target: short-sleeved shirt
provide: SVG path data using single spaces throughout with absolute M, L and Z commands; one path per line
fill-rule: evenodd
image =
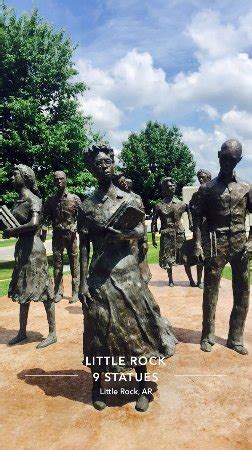
M 21 225 L 28 223 L 31 219 L 34 212 L 36 212 L 40 214 L 42 209 L 42 200 L 34 194 L 30 193 L 30 196 L 21 200 L 17 200 L 13 206 L 11 211 L 14 216 L 20 224 Z
M 43 209 L 43 225 L 48 225 L 52 222 L 53 230 L 56 231 L 68 231 L 75 232 L 76 230 L 77 213 L 79 205 L 82 203 L 80 199 L 77 195 L 69 193 L 67 190 L 61 195 L 57 193 L 47 199 Z
M 177 233 L 184 233 L 184 228 L 181 221 L 182 214 L 186 211 L 187 205 L 183 202 L 175 198 L 174 198 L 168 203 L 164 200 L 158 203 L 155 207 L 152 221 L 153 227 L 156 220 L 160 217 L 161 225 L 161 230 L 169 229 L 174 228 Z
M 245 228 L 246 212 L 252 212 L 252 193 L 250 184 L 237 178 L 235 172 L 230 183 L 227 184 L 220 173 L 217 177 L 203 185 L 199 189 L 199 195 L 195 212 L 198 216 L 206 218 L 209 231 L 227 231 L 233 234 L 240 232 L 245 232 Z

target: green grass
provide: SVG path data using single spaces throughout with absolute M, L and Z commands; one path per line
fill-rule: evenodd
M 9 261 L 7 262 L 0 262 L 0 297 L 7 294 L 11 276 L 14 265 L 14 261 Z M 158 263 L 159 257 L 159 248 L 160 238 L 158 234 L 156 235 L 156 239 L 158 246 L 157 248 L 154 248 L 152 244 L 151 233 L 148 233 L 148 243 L 149 247 L 148 254 L 148 263 L 153 264 Z M 226 266 L 223 271 L 223 278 L 230 280 L 232 280 L 231 266 Z M 49 273 L 51 277 L 53 274 L 53 259 L 52 255 L 49 255 L 48 257 Z M 64 254 L 64 265 L 68 265 L 69 261 L 66 254 Z M 252 272 L 252 260 L 250 263 L 250 269 Z
M 12 238 L 8 239 L 0 240 L 0 248 L 2 247 L 6 247 L 15 245 L 17 240 L 18 239 Z
M 17 240 L 16 238 L 11 238 L 7 239 L 1 239 L 0 242 L 0 248 L 3 247 L 7 247 L 12 246 L 16 244 Z M 46 240 L 48 240 L 52 239 L 52 236 L 47 234 Z

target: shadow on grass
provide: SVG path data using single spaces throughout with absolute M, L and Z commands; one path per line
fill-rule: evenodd
M 91 405 L 92 403 L 91 395 L 92 383 L 92 374 L 83 370 L 67 370 L 45 371 L 40 368 L 34 368 L 21 371 L 17 374 L 17 378 L 25 382 L 26 384 L 39 387 L 47 396 L 54 397 L 62 397 L 74 401 Z M 128 403 L 135 402 L 136 400 L 136 395 L 132 394 L 124 395 L 122 394 L 118 395 L 112 394 L 106 396 L 107 405 L 110 407 L 122 406 Z M 112 387 L 120 392 L 122 388 L 126 389 L 137 389 L 138 384 L 135 380 L 129 381 L 124 382 L 103 382 L 103 388 L 111 389 Z M 157 385 L 153 382 L 149 382 L 148 387 L 152 389 L 152 393 L 157 391 Z M 124 376 L 128 378 L 128 374 Z

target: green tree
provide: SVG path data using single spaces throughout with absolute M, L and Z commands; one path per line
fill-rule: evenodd
M 74 80 L 77 74 L 72 58 L 75 48 L 63 30 L 55 31 L 52 26 L 40 17 L 37 10 L 33 10 L 31 14 L 22 14 L 18 19 L 13 9 L 8 8 L 2 2 L 1 29 L 1 90 L 3 99 L 2 116 L 3 137 L 2 142 L 0 179 L 1 201 L 7 203 L 11 202 L 15 196 L 10 181 L 10 176 L 13 165 L 20 163 L 27 164 L 35 170 L 40 188 L 45 198 L 53 189 L 53 172 L 60 169 L 65 171 L 68 175 L 68 184 L 71 191 L 81 195 L 87 186 L 93 185 L 93 178 L 84 167 L 82 159 L 83 148 L 99 138 L 92 131 L 91 117 L 85 117 L 79 107 L 78 96 L 83 94 L 87 88 L 85 84 Z
M 170 176 L 176 181 L 177 185 L 176 195 L 180 196 L 182 191 L 183 186 L 192 183 L 195 175 L 195 163 L 191 152 L 187 145 L 182 142 L 182 134 L 176 126 L 168 127 L 167 125 L 156 122 L 148 121 L 146 128 L 139 133 L 131 133 L 127 141 L 123 143 L 123 148 L 120 156 L 120 160 L 122 164 L 121 170 L 125 175 L 133 180 L 133 190 L 142 197 L 147 212 L 150 212 L 153 206 L 161 196 L 160 180 L 166 176 Z

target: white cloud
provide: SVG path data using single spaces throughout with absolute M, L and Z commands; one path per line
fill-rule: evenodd
M 211 105 L 206 104 L 200 107 L 199 106 L 199 111 L 202 111 L 206 113 L 209 118 L 209 119 L 214 120 L 218 118 L 219 116 L 219 114 L 216 108 L 212 107 Z
M 195 46 L 195 56 L 198 68 L 191 71 L 181 71 L 172 76 L 161 67 L 156 67 L 151 52 L 135 49 L 129 50 L 106 69 L 97 67 L 84 58 L 79 58 L 77 66 L 81 79 L 91 87 L 83 103 L 84 110 L 92 115 L 97 128 L 107 131 L 107 136 L 115 148 L 119 150 L 123 140 L 127 139 L 130 126 L 135 130 L 140 129 L 147 118 L 162 120 L 169 119 L 169 123 L 183 124 L 182 129 L 185 141 L 193 151 L 199 167 L 207 167 L 215 173 L 218 169 L 217 151 L 224 140 L 233 136 L 240 139 L 244 147 L 244 161 L 249 162 L 252 157 L 251 153 L 252 145 L 252 60 L 250 56 L 252 41 L 252 11 L 228 23 L 216 12 L 208 10 L 195 15 L 187 30 L 187 36 Z M 202 124 L 198 127 L 192 126 L 193 122 Z M 241 170 L 245 171 L 245 166 L 241 165 Z
M 93 96 L 88 98 L 84 101 L 80 98 L 81 107 L 86 115 L 91 115 L 94 122 L 95 127 L 103 131 L 108 128 L 111 129 L 115 129 L 120 125 L 122 113 L 110 100 L 106 99 L 97 96 Z

